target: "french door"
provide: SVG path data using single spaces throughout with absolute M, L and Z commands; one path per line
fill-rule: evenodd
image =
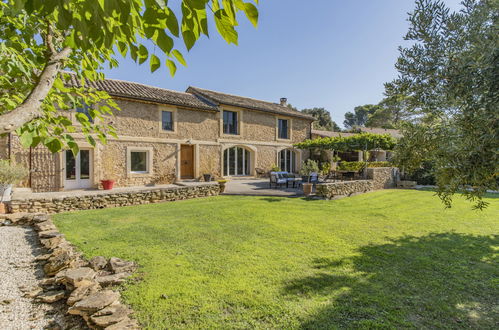
M 232 147 L 224 150 L 224 176 L 246 176 L 250 175 L 250 163 L 251 165 L 250 152 L 243 148 L 237 147 Z
M 81 149 L 79 153 L 75 157 L 70 149 L 64 152 L 64 162 L 65 166 L 64 173 L 64 185 L 65 189 L 76 189 L 91 188 L 92 186 L 91 174 L 92 168 L 92 153 L 90 149 Z

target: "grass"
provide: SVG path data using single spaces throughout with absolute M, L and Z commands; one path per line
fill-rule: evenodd
M 89 257 L 100 255 L 121 257 L 141 264 L 141 281 L 131 281 L 122 288 L 124 299 L 136 310 L 136 316 L 143 326 L 150 329 L 195 328 L 273 328 L 277 329 L 386 328 L 414 327 L 419 328 L 495 328 L 499 319 L 497 306 L 499 269 L 497 260 L 499 221 L 499 204 L 496 198 L 488 198 L 490 205 L 486 211 L 473 211 L 469 203 L 457 197 L 452 208 L 446 210 L 432 192 L 408 190 L 386 190 L 333 201 L 311 200 L 292 198 L 225 196 L 122 208 L 83 211 L 56 215 L 55 221 L 60 230 Z

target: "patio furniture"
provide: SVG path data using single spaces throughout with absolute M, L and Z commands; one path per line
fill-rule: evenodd
M 270 172 L 270 188 L 272 188 L 272 184 L 274 184 L 276 188 L 282 185 L 286 184 L 286 188 L 288 184 L 287 177 L 286 177 L 283 176 L 282 172 Z
M 288 173 L 287 175 L 287 179 L 288 183 L 292 183 L 292 187 L 294 188 L 299 186 L 301 184 L 302 180 L 301 178 L 296 175 L 292 173 Z
M 309 182 L 315 184 L 319 182 L 319 177 L 318 173 L 314 172 L 313 172 L 311 173 L 310 174 L 310 178 Z

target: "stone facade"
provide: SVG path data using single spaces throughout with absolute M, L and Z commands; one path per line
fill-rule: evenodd
M 77 196 L 73 196 L 49 198 L 41 198 L 15 199 L 10 202 L 10 211 L 13 213 L 23 212 L 38 213 L 57 213 L 71 211 L 93 209 L 101 209 L 105 208 L 136 205 L 181 200 L 202 197 L 215 196 L 219 194 L 220 190 L 219 184 L 214 183 L 209 184 L 201 184 L 193 186 L 158 188 L 153 188 L 146 190 L 123 192 L 103 191 L 98 194 L 84 194 Z
M 340 196 L 349 196 L 353 194 L 395 187 L 395 181 L 398 169 L 385 167 L 386 168 L 367 168 L 367 180 L 362 180 L 346 181 L 325 183 L 317 185 L 317 195 L 327 199 L 331 199 Z
M 296 170 L 308 155 L 307 151 L 293 150 L 293 144 L 309 138 L 311 133 L 311 119 L 302 118 L 231 106 L 221 105 L 218 110 L 196 109 L 122 98 L 115 98 L 122 111 L 116 111 L 115 116 L 103 118 L 117 129 L 118 139 L 110 137 L 107 144 L 98 144 L 94 147 L 90 146 L 79 132 L 73 135 L 81 147 L 90 150 L 90 185 L 70 188 L 65 177 L 66 173 L 65 151 L 52 155 L 45 147 L 38 147 L 30 151 L 22 148 L 16 136 L 12 136 L 11 155 L 15 160 L 31 170 L 31 176 L 19 186 L 32 188 L 33 192 L 58 191 L 81 188 L 99 188 L 101 180 L 115 180 L 116 187 L 171 183 L 182 180 L 181 169 L 181 150 L 183 145 L 193 146 L 193 179 L 202 180 L 202 174 L 210 174 L 217 179 L 223 176 L 223 157 L 225 149 L 235 147 L 244 148 L 250 152 L 251 161 L 250 176 L 256 176 L 256 168 L 268 171 L 273 165 L 278 163 L 279 152 L 283 149 L 292 149 L 296 154 Z M 132 173 L 126 165 L 130 160 L 129 148 L 147 149 L 152 153 L 150 166 L 147 173 Z M 223 109 L 236 111 L 240 114 L 239 131 L 237 135 L 223 134 Z M 277 139 L 277 118 L 289 119 L 290 125 L 290 139 Z M 172 111 L 174 131 L 164 131 L 161 126 L 161 111 Z M 7 138 L 1 138 L 0 143 L 0 158 L 8 158 Z

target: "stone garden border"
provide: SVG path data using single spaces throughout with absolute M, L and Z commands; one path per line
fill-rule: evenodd
M 220 194 L 220 185 L 217 183 L 207 183 L 194 185 L 173 187 L 155 188 L 131 191 L 94 191 L 87 193 L 83 190 L 79 196 L 64 196 L 51 198 L 49 193 L 42 197 L 38 197 L 21 199 L 13 199 L 10 203 L 9 208 L 11 213 L 25 212 L 36 213 L 56 213 L 80 210 L 95 209 L 157 203 L 161 202 L 181 200 L 202 197 L 215 196 Z
M 45 214 L 22 213 L 5 215 L 0 220 L 0 225 L 31 225 L 37 233 L 41 245 L 47 249 L 47 253 L 36 257 L 35 260 L 44 263 L 45 278 L 39 283 L 40 288 L 28 293 L 28 296 L 46 303 L 53 303 L 64 299 L 69 308 L 66 313 L 81 316 L 89 327 L 93 329 L 121 330 L 126 329 L 140 329 L 137 321 L 131 317 L 132 311 L 129 307 L 120 302 L 120 292 L 109 288 L 110 286 L 122 283 L 137 269 L 137 265 L 132 262 L 113 257 L 109 259 L 102 257 L 95 257 L 88 261 L 82 255 L 74 246 L 65 239 L 64 235 L 59 232 L 49 216 Z

